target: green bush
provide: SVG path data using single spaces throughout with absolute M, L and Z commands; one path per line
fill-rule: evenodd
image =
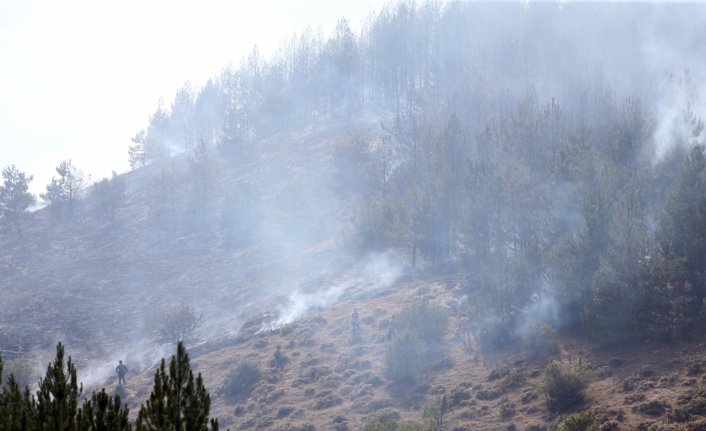
M 445 423 L 444 418 L 450 409 L 449 400 L 446 395 L 443 395 L 424 406 L 422 414 L 422 418 L 435 424 L 435 429 L 444 429 L 444 425 Z
M 433 345 L 441 342 L 446 332 L 448 321 L 448 317 L 445 309 L 440 306 L 425 300 L 421 300 L 409 305 L 399 313 L 395 320 L 395 324 L 399 331 L 409 331 L 417 335 L 421 341 L 428 345 Z
M 170 343 L 176 346 L 180 342 L 186 343 L 190 341 L 194 332 L 202 322 L 202 316 L 195 311 L 194 307 L 188 304 L 181 303 L 174 305 L 163 310 L 157 316 L 154 324 L 157 341 L 165 343 Z
M 397 425 L 400 420 L 400 415 L 398 411 L 393 409 L 385 409 L 377 414 L 365 424 L 364 431 L 388 431 L 397 430 Z
M 589 381 L 589 374 L 585 367 L 580 363 L 576 364 L 565 364 L 555 361 L 553 361 L 546 366 L 542 380 L 539 387 L 539 391 L 543 394 L 546 400 L 548 408 L 553 411 L 565 411 L 584 402 L 585 396 L 585 389 Z
M 425 301 L 418 301 L 406 307 L 395 317 L 395 333 L 388 344 L 385 361 L 385 375 L 394 383 L 399 386 L 408 386 L 416 384 L 424 369 L 430 365 L 443 351 L 443 338 L 445 334 L 448 320 L 446 312 L 442 307 Z
M 570 415 L 562 422 L 557 431 L 598 431 L 599 428 L 595 414 L 590 411 L 585 411 Z
M 261 371 L 257 364 L 247 361 L 243 361 L 230 370 L 223 384 L 223 391 L 226 395 L 237 398 L 249 396 L 252 391 L 262 377 Z
M 424 344 L 417 335 L 409 331 L 405 331 L 400 333 L 396 333 L 388 345 L 385 360 L 385 375 L 394 383 L 399 386 L 411 386 L 416 384 L 425 364 L 425 348 Z

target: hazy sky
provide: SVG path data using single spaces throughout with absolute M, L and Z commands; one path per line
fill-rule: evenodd
M 270 55 L 288 34 L 299 32 L 308 25 L 329 32 L 343 15 L 356 27 L 372 10 L 379 10 L 385 2 L 378 0 L 265 0 L 255 1 L 211 0 L 189 1 L 167 0 L 125 0 L 117 1 L 89 0 L 0 0 L 0 144 L 0 166 L 15 163 L 20 169 L 36 176 L 31 189 L 36 193 L 43 191 L 59 161 L 70 158 L 95 180 L 107 175 L 113 170 L 127 171 L 127 148 L 136 132 L 147 125 L 148 119 L 162 96 L 168 106 L 176 90 L 187 80 L 197 87 L 216 74 L 230 61 L 236 64 L 257 44 L 263 54 Z

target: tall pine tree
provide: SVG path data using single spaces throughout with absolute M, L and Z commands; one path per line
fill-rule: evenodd
M 78 384 L 76 369 L 70 357 L 64 362 L 64 347 L 60 342 L 57 346 L 56 358 L 53 363 L 49 364 L 44 378 L 40 379 L 36 402 L 36 424 L 39 430 L 58 431 L 71 430 L 76 427 L 76 416 L 78 408 L 78 399 L 82 391 L 82 385 Z
M 3 183 L 0 187 L 0 221 L 3 225 L 16 231 L 20 237 L 22 234 L 22 225 L 28 214 L 27 209 L 36 202 L 35 196 L 28 191 L 28 185 L 33 179 L 33 175 L 27 175 L 23 172 L 19 171 L 15 165 L 9 165 L 2 170 Z
M 191 369 L 188 355 L 183 343 L 179 342 L 177 346 L 177 354 L 171 358 L 168 371 L 163 358 L 161 364 L 155 375 L 154 386 L 148 401 L 140 409 L 135 427 L 139 431 L 167 431 L 218 430 L 218 422 L 215 418 L 209 420 L 210 402 L 210 397 L 204 386 L 200 372 L 195 379 Z
M 10 375 L 5 385 L 0 393 L 0 429 L 8 431 L 22 431 L 34 429 L 34 404 L 28 388 L 22 392 L 13 375 Z M 0 381 L 2 381 L 2 374 L 3 368 L 1 358 L 0 360 Z
M 103 389 L 99 392 L 94 392 L 78 411 L 77 416 L 78 429 L 81 431 L 129 431 L 132 429 L 129 423 L 128 418 L 129 411 L 126 405 L 121 408 L 121 401 L 118 394 L 113 399 Z

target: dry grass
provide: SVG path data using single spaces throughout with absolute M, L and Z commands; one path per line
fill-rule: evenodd
M 233 429 L 286 429 L 311 426 L 318 430 L 334 429 L 334 420 L 339 424 L 345 422 L 349 429 L 362 429 L 366 421 L 379 411 L 393 409 L 404 419 L 420 420 L 422 408 L 443 393 L 448 395 L 450 410 L 444 418 L 450 429 L 546 429 L 561 422 L 565 416 L 551 413 L 536 391 L 546 362 L 526 359 L 520 342 L 490 357 L 477 352 L 466 353 L 461 344 L 451 344 L 447 355 L 452 366 L 428 374 L 420 386 L 399 393 L 384 378 L 382 373 L 385 348 L 384 331 L 379 323 L 416 298 L 421 286 L 427 295 L 430 290 L 439 298 L 450 298 L 452 294 L 446 281 L 426 280 L 400 285 L 393 291 L 373 299 L 343 301 L 293 324 L 285 331 L 254 335 L 247 339 L 196 356 L 193 361 L 213 395 L 213 412 L 224 426 Z M 587 401 L 573 411 L 591 408 L 606 428 L 633 429 L 677 422 L 680 427 L 706 419 L 706 392 L 702 389 L 704 382 L 699 366 L 706 356 L 704 345 L 644 346 L 618 352 L 595 349 L 585 340 L 564 337 L 560 340 L 561 352 L 547 359 L 569 362 L 582 358 L 596 375 L 587 390 Z M 258 363 L 263 369 L 263 379 L 249 399 L 234 402 L 218 393 L 228 368 L 245 359 Z M 146 396 L 151 384 L 150 372 L 131 379 L 128 385 L 128 402 L 134 407 Z M 351 343 L 349 328 L 349 310 L 359 307 L 364 335 L 359 343 Z M 282 345 L 290 361 L 283 371 L 266 368 L 277 345 Z M 681 354 L 677 357 L 669 356 L 675 349 Z

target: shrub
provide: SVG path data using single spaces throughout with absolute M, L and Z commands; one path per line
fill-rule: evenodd
M 448 317 L 446 312 L 442 307 L 425 300 L 420 300 L 408 306 L 399 313 L 395 320 L 396 329 L 400 331 L 407 330 L 417 335 L 421 341 L 428 345 L 433 344 L 440 343 L 445 335 L 448 321 Z
M 497 399 L 499 397 L 503 394 L 502 390 L 498 388 L 493 388 L 489 389 L 480 389 L 476 391 L 476 398 L 479 400 L 484 400 L 484 401 Z
M 590 411 L 585 411 L 570 415 L 562 422 L 557 431 L 598 431 L 599 427 L 594 413 Z
M 585 390 L 589 380 L 589 374 L 585 367 L 580 363 L 576 364 L 563 364 L 557 361 L 553 361 L 546 366 L 542 380 L 539 387 L 539 391 L 544 395 L 549 409 L 555 411 L 561 412 L 584 402 Z
M 366 431 L 382 431 L 395 430 L 397 429 L 397 425 L 400 420 L 400 415 L 398 411 L 392 409 L 388 409 L 380 412 L 367 422 L 364 429 Z
M 326 409 L 340 404 L 343 402 L 342 398 L 335 394 L 330 390 L 326 390 L 316 394 L 316 400 L 313 405 L 313 409 L 318 410 Z
M 277 411 L 276 417 L 279 419 L 289 416 L 290 414 L 296 410 L 294 406 L 288 405 L 284 405 L 286 406 L 281 406 Z
M 670 405 L 662 400 L 653 400 L 636 405 L 632 408 L 633 412 L 635 412 L 650 416 L 656 417 L 662 415 L 670 409 Z
M 431 420 L 435 425 L 436 429 L 443 429 L 444 425 L 444 417 L 449 410 L 450 409 L 448 397 L 445 395 L 440 396 L 440 397 L 425 405 L 421 416 L 425 419 Z
M 504 398 L 499 404 L 500 410 L 499 415 L 502 420 L 508 420 L 512 418 L 515 414 L 515 409 L 514 404 L 510 402 L 508 398 Z
M 169 343 L 176 345 L 180 342 L 186 343 L 191 337 L 196 329 L 202 321 L 202 317 L 196 313 L 195 309 L 191 305 L 185 304 L 177 304 L 162 311 L 157 317 L 155 321 L 155 334 L 158 342 Z
M 424 361 L 424 345 L 416 334 L 406 331 L 395 335 L 388 345 L 385 360 L 386 367 L 385 374 L 394 384 L 401 386 L 407 386 L 416 384 L 423 367 Z
M 223 391 L 226 395 L 237 398 L 249 396 L 254 388 L 260 380 L 262 376 L 261 371 L 257 365 L 248 361 L 243 361 L 230 370 L 223 384 Z
M 456 388 L 451 391 L 448 398 L 449 408 L 451 409 L 459 407 L 467 404 L 471 398 L 471 396 L 468 390 L 460 388 Z
M 399 386 L 407 386 L 416 384 L 422 372 L 444 350 L 442 341 L 446 330 L 448 318 L 444 309 L 427 301 L 418 301 L 402 310 L 396 319 L 394 334 L 388 345 L 385 361 L 386 366 L 385 371 L 387 377 Z

